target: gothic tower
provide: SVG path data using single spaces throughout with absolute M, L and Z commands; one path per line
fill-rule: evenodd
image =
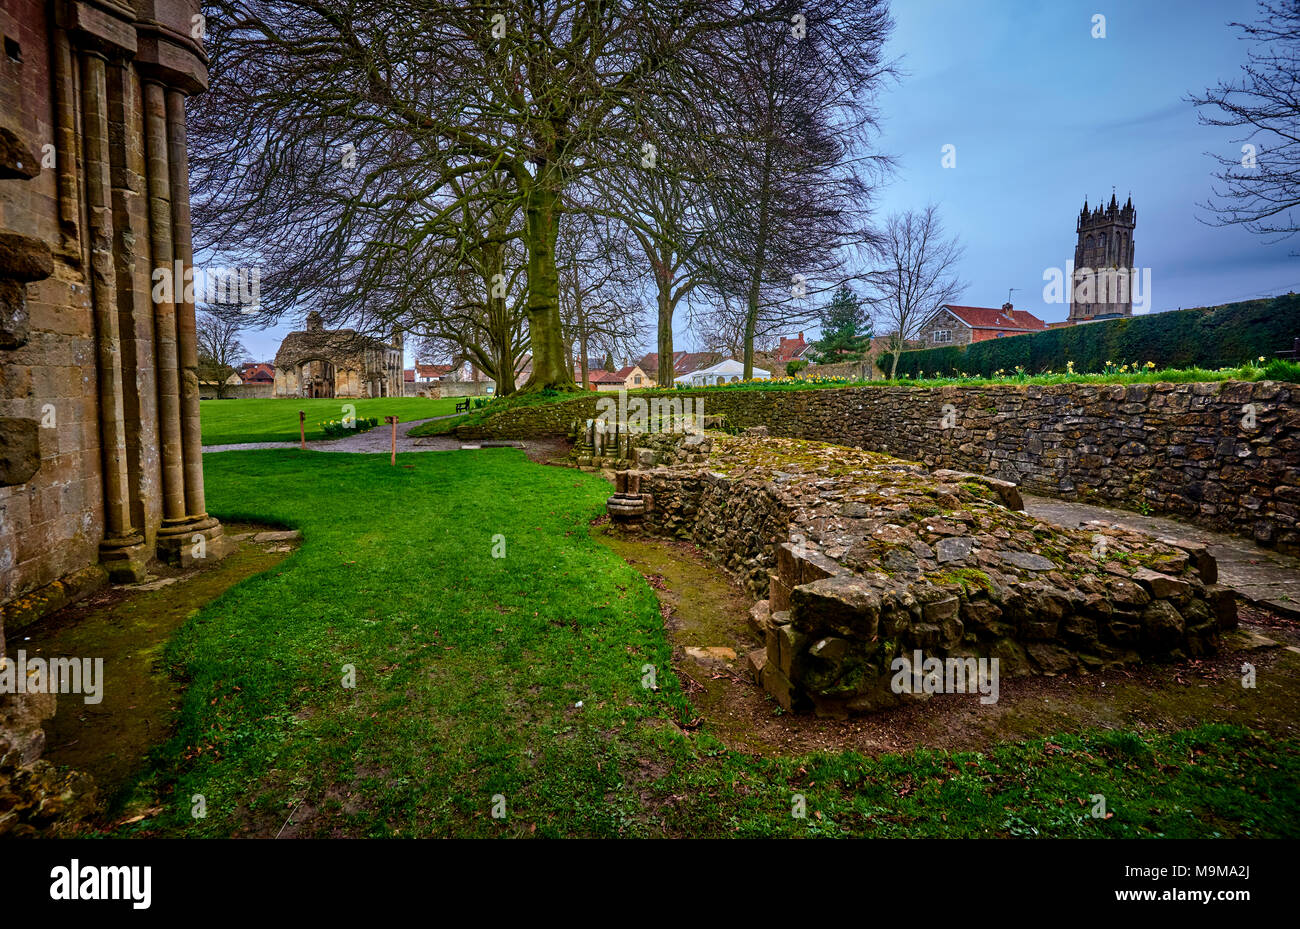
M 1133 233 L 1136 223 L 1136 214 L 1130 197 L 1124 206 L 1120 208 L 1113 193 L 1109 205 L 1090 211 L 1086 200 L 1077 222 L 1077 240 L 1071 286 L 1069 322 L 1077 323 L 1132 315 L 1132 298 L 1130 274 L 1135 267 Z

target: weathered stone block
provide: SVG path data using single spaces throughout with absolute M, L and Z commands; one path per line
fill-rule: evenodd
M 1167 651 L 1174 648 L 1182 641 L 1185 630 L 1185 621 L 1176 608 L 1168 600 L 1154 600 L 1142 612 L 1142 638 L 1144 646 L 1150 651 Z
M 788 678 L 794 679 L 798 676 L 796 672 L 802 658 L 802 654 L 807 642 L 807 636 L 794 629 L 793 625 L 787 624 L 778 627 L 776 634 L 778 649 L 778 666 L 783 674 Z
M 770 578 L 769 587 L 769 600 L 772 612 L 787 611 L 791 609 L 791 588 L 784 583 L 777 575 L 773 574 Z
M 841 632 L 850 632 L 856 636 L 868 638 L 876 634 L 881 610 L 881 597 L 867 580 L 850 574 L 840 574 L 797 587 L 791 594 L 793 621 L 802 629 L 824 629 Z
M 28 482 L 39 470 L 41 461 L 39 424 L 35 419 L 0 418 L 0 486 L 15 486 Z
M 1185 581 L 1146 568 L 1142 568 L 1134 573 L 1133 579 L 1142 585 L 1151 594 L 1154 599 L 1167 599 L 1183 603 L 1190 596 L 1191 588 Z

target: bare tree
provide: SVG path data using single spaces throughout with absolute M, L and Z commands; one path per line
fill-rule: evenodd
M 1248 61 L 1238 82 L 1221 82 L 1191 101 L 1199 108 L 1198 116 L 1203 125 L 1242 128 L 1246 133 L 1234 141 L 1241 145 L 1241 155 L 1230 158 L 1210 152 L 1222 169 L 1214 175 L 1224 185 L 1213 192 L 1218 201 L 1203 205 L 1215 214 L 1215 225 L 1242 225 L 1254 233 L 1286 239 L 1300 231 L 1300 106 L 1300 0 L 1260 0 L 1261 18 L 1253 24 L 1231 23 L 1242 32 L 1241 38 L 1258 44 L 1248 51 Z
M 197 313 L 196 326 L 199 383 L 213 385 L 218 399 L 224 399 L 228 389 L 227 380 L 237 372 L 234 366 L 245 359 L 249 354 L 238 338 L 243 327 L 238 312 L 215 310 Z
M 919 327 L 942 305 L 955 302 L 966 285 L 956 277 L 956 267 L 964 251 L 955 238 L 947 240 L 935 204 L 920 210 L 893 214 L 888 218 L 883 234 L 882 267 L 870 275 L 870 282 L 874 293 L 872 301 L 877 327 L 885 329 L 891 358 L 889 378 L 894 379 L 899 356 L 907 340 L 915 336 Z
M 609 228 L 608 224 L 589 214 L 571 211 L 562 220 L 557 243 L 561 257 L 558 265 L 560 289 L 559 293 L 564 339 L 569 355 L 576 358 L 582 387 L 590 390 L 590 361 L 592 349 L 604 355 L 626 355 L 638 338 L 638 312 L 628 312 L 634 298 L 627 252 L 620 244 L 617 233 Z
M 869 223 L 872 188 L 867 181 L 888 167 L 888 159 L 867 148 L 876 125 L 873 96 L 890 69 L 881 59 L 883 43 L 892 25 L 883 2 L 863 0 L 850 11 L 809 8 L 806 34 L 796 36 L 759 27 L 743 29 L 741 47 L 719 77 L 722 131 L 729 153 L 709 178 L 720 236 L 711 254 L 709 287 L 718 314 L 742 314 L 744 377 L 752 377 L 755 343 L 772 336 L 780 326 L 812 323 L 819 312 L 815 294 L 832 291 L 856 276 L 850 257 L 870 252 L 878 240 Z
M 648 373 L 659 383 L 673 383 L 674 322 L 678 309 L 705 279 L 701 258 L 708 249 L 713 230 L 702 175 L 694 170 L 697 155 L 677 143 L 687 132 L 655 145 L 653 165 L 646 161 L 641 170 L 604 172 L 595 177 L 594 210 L 619 219 L 631 237 L 625 252 L 638 251 L 644 276 L 648 277 L 654 308 L 658 370 Z
M 274 255 L 275 275 L 265 280 L 267 314 L 313 304 L 331 321 L 348 318 L 389 332 L 395 309 L 370 297 L 375 286 L 392 279 L 391 265 L 408 265 L 429 239 L 456 236 L 454 218 L 465 205 L 508 189 L 518 220 L 509 234 L 522 245 L 532 372 L 524 390 L 574 389 L 562 338 L 555 240 L 571 189 L 585 176 L 638 158 L 650 125 L 659 136 L 674 130 L 677 114 L 708 95 L 713 59 L 731 55 L 730 35 L 749 24 L 785 24 L 799 9 L 799 0 L 670 2 L 658 0 L 522 0 L 501 8 L 434 0 L 210 0 L 211 89 L 194 108 L 190 136 L 197 218 L 217 250 Z M 827 0 L 831 6 L 851 7 L 854 0 Z

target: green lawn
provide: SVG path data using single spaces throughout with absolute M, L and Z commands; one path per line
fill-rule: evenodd
M 1122 836 L 1297 835 L 1300 745 L 1217 724 L 1169 734 L 1088 733 L 1000 745 L 985 753 L 920 752 L 870 759 L 848 752 L 761 759 L 728 751 L 707 729 L 689 729 L 693 713 L 670 666 L 670 646 L 647 581 L 589 534 L 611 486 L 596 475 L 532 464 L 516 449 L 400 455 L 396 469 L 385 455 L 320 455 L 287 450 L 213 454 L 204 459 L 210 509 L 224 518 L 277 522 L 302 529 L 303 548 L 275 568 L 237 585 L 193 615 L 167 649 L 167 662 L 188 683 L 174 738 L 158 749 L 127 805 L 156 813 L 118 830 L 123 834 L 178 835 L 464 836 L 855 835 L 886 836 Z M 1088 797 L 1105 794 L 1111 819 L 1087 816 Z M 641 687 L 645 664 L 658 668 L 658 691 Z M 790 816 L 795 792 L 807 797 L 807 818 Z M 196 794 L 205 798 L 206 818 L 190 816 Z M 497 535 L 504 537 L 504 558 L 492 557 Z M 347 666 L 355 669 L 355 688 L 343 687 Z
M 206 445 L 285 441 L 297 441 L 299 437 L 299 410 L 306 411 L 306 438 L 310 440 L 324 438 L 320 423 L 331 419 L 340 420 L 348 413 L 344 405 L 354 405 L 356 417 L 376 417 L 383 423 L 384 416 L 397 415 L 403 422 L 452 414 L 458 399 L 449 397 L 437 399 L 420 398 L 330 399 L 267 399 L 205 400 L 200 403 L 202 442 Z

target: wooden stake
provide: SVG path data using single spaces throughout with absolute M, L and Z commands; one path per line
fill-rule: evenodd
M 390 464 L 395 467 L 396 459 L 396 427 L 399 421 L 399 417 L 395 416 L 386 416 L 386 421 L 391 424 L 392 429 L 391 436 L 391 459 Z
M 305 451 L 305 411 L 299 410 L 300 424 L 300 448 Z

